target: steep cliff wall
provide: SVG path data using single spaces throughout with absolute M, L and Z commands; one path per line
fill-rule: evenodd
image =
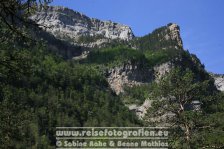
M 117 23 L 110 21 L 102 21 L 98 19 L 90 18 L 83 14 L 72 10 L 65 7 L 54 7 L 50 6 L 46 8 L 48 9 L 43 8 L 39 10 L 39 11 L 35 14 L 30 18 L 39 24 L 45 26 L 46 31 L 52 33 L 56 37 L 62 40 L 66 40 L 73 44 L 85 46 L 90 47 L 98 46 L 110 40 L 116 39 L 121 40 L 128 41 L 134 38 L 134 35 L 130 27 L 122 24 Z

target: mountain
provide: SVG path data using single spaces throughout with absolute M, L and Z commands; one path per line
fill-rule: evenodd
M 180 27 L 174 23 L 170 23 L 165 26 L 161 27 L 142 37 L 135 37 L 135 36 L 130 27 L 110 21 L 102 21 L 98 19 L 92 18 L 78 12 L 65 7 L 55 6 L 47 6 L 49 7 L 39 9 L 34 15 L 29 18 L 37 22 L 37 24 L 41 25 L 46 32 L 45 34 L 51 34 L 55 38 L 53 43 L 59 43 L 55 40 L 60 40 L 64 42 L 70 43 L 71 46 L 75 46 L 65 52 L 67 58 L 72 58 L 82 63 L 86 63 L 86 61 L 91 64 L 96 63 L 103 57 L 107 58 L 110 53 L 114 55 L 110 62 L 106 59 L 99 63 L 103 65 L 114 61 L 121 55 L 116 55 L 116 52 L 131 52 L 127 49 L 123 48 L 113 49 L 114 46 L 125 46 L 129 48 L 136 49 L 135 54 L 141 55 L 141 60 L 137 60 L 133 63 L 131 59 L 125 57 L 121 58 L 123 62 L 115 65 L 107 69 L 104 73 L 106 74 L 107 80 L 111 88 L 118 94 L 124 92 L 125 86 L 134 87 L 132 86 L 147 84 L 159 79 L 175 66 L 181 67 L 185 69 L 189 68 L 197 74 L 199 80 L 202 80 L 210 78 L 200 61 L 195 55 L 191 54 L 184 50 L 183 43 L 180 34 Z M 63 49 L 59 47 L 57 49 L 59 55 Z M 104 50 L 102 49 L 108 47 L 112 47 L 112 49 Z M 49 35 L 44 39 L 49 41 Z M 49 44 L 55 47 L 57 44 Z M 92 49 L 101 49 L 96 52 L 97 51 Z M 127 62 L 123 60 L 127 58 Z
M 180 35 L 180 27 L 174 23 L 167 24 L 142 37 L 135 37 L 130 27 L 109 21 L 104 21 L 90 18 L 80 13 L 64 7 L 47 6 L 39 9 L 34 15 L 29 17 L 25 24 L 9 24 L 0 18 L 0 49 L 0 116 L 1 120 L 0 127 L 0 148 L 34 148 L 53 149 L 57 140 L 55 136 L 56 127 L 114 127 L 171 126 L 169 136 L 170 148 L 223 148 L 223 128 L 224 120 L 223 81 L 223 76 L 211 74 L 207 72 L 197 56 L 184 49 L 183 42 Z M 12 7 L 20 11 L 27 5 L 15 3 L 21 7 Z M 14 3 L 5 2 L 7 6 Z M 29 18 L 33 20 L 29 25 Z M 36 21 L 37 25 L 33 21 Z
M 180 36 L 180 28 L 177 24 L 171 23 L 165 26 L 159 28 L 155 30 L 151 33 L 142 37 L 135 37 L 135 36 L 130 27 L 117 23 L 110 21 L 103 21 L 96 19 L 87 17 L 87 16 L 76 11 L 63 7 L 59 6 L 55 7 L 49 6 L 45 8 L 41 8 L 33 15 L 30 18 L 42 27 L 43 31 L 40 32 L 37 36 L 37 38 L 42 38 L 48 42 L 49 49 L 58 53 L 66 58 L 72 58 L 79 59 L 85 57 L 90 50 L 94 48 L 99 48 L 113 46 L 123 45 L 127 46 L 131 48 L 138 49 L 142 51 L 147 50 L 157 50 L 174 49 L 178 49 L 183 50 L 183 45 L 182 40 Z M 68 47 L 66 48 L 60 48 L 62 47 Z M 60 46 L 63 44 L 65 46 Z
M 83 14 L 68 8 L 59 6 L 49 6 L 45 8 L 40 8 L 35 14 L 30 17 L 33 20 L 38 24 L 42 25 L 45 30 L 55 36 L 56 38 L 70 42 L 72 44 L 80 46 L 93 48 L 94 47 L 99 47 L 104 44 L 112 42 L 116 40 L 122 42 L 122 41 L 127 43 L 128 41 L 132 43 L 132 47 L 140 49 L 148 49 L 171 48 L 173 47 L 177 49 L 179 48 L 183 48 L 182 40 L 180 36 L 180 27 L 176 24 L 170 23 L 166 26 L 156 29 L 152 33 L 142 37 L 136 37 L 129 26 L 114 22 L 110 21 L 102 21 L 98 19 L 93 18 L 89 18 L 89 17 Z M 165 44 L 169 42 L 169 46 Z M 162 45 L 166 45 L 166 46 L 161 47 Z M 161 43 L 158 45 L 158 41 Z
M 55 7 L 50 6 L 46 8 L 40 8 L 38 12 L 30 18 L 39 24 L 47 26 L 46 31 L 51 33 L 57 38 L 62 40 L 66 40 L 73 44 L 78 45 L 82 45 L 88 47 L 93 47 L 98 46 L 104 43 L 114 39 L 129 41 L 133 39 L 134 35 L 130 27 L 117 23 L 110 21 L 103 21 L 94 18 L 90 18 L 83 14 L 72 10 L 65 7 L 59 7 L 61 6 Z M 89 42 L 91 43 L 84 43 Z
M 167 25 L 154 30 L 153 32 L 149 34 L 142 37 L 137 38 L 133 41 L 135 46 L 139 49 L 142 50 L 147 50 L 152 49 L 150 50 L 167 49 L 173 49 L 171 48 L 178 49 L 183 49 L 183 43 L 180 34 L 180 28 L 177 24 L 173 23 L 172 23 L 167 24 Z

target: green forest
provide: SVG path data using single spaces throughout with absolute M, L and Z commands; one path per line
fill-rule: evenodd
M 43 40 L 39 40 L 39 32 L 43 32 L 38 25 L 29 20 L 29 16 L 36 11 L 36 4 L 44 8 L 50 1 L 26 1 L 11 0 L 7 1 L 1 1 L 0 8 L 0 110 L 0 149 L 51 149 L 55 148 L 56 137 L 55 135 L 56 127 L 131 127 L 156 126 L 162 122 L 145 120 L 155 117 L 170 111 L 177 115 L 163 123 L 173 124 L 170 129 L 171 133 L 169 143 L 169 148 L 185 149 L 214 148 L 224 148 L 224 93 L 218 91 L 214 85 L 214 80 L 205 70 L 199 59 L 194 55 L 178 47 L 177 49 L 171 47 L 176 46 L 174 41 L 160 41 L 155 35 L 164 29 L 164 27 L 156 30 L 150 34 L 132 41 L 128 45 L 124 42 L 116 41 L 104 47 L 92 49 L 86 59 L 79 60 L 69 59 L 63 52 L 53 51 L 48 46 L 49 41 Z M 105 73 L 108 70 L 117 66 L 127 63 L 138 66 L 143 69 L 149 69 L 168 61 L 174 62 L 175 66 L 168 75 L 164 75 L 159 82 L 154 81 L 150 83 L 141 86 L 125 87 L 124 93 L 117 95 L 109 86 Z M 143 119 L 139 119 L 134 112 L 130 112 L 128 108 L 125 104 L 130 103 L 142 104 L 148 97 L 154 101 L 152 107 L 148 109 L 147 116 Z M 200 111 L 188 110 L 183 107 L 195 100 L 202 102 Z M 79 42 L 91 42 L 96 40 L 101 37 L 92 38 L 83 36 Z M 58 40 L 52 40 L 50 44 L 59 44 Z M 80 51 L 80 47 L 73 47 L 75 51 Z M 130 47 L 130 45 L 135 45 L 137 49 Z M 168 100 L 159 100 L 164 97 Z M 167 50 L 162 47 L 169 47 Z M 23 11 L 23 13 L 17 13 Z

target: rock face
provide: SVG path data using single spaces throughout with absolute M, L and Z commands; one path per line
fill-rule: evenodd
M 78 45 L 81 42 L 83 42 L 83 37 L 88 37 L 88 42 L 92 42 L 93 43 L 88 45 L 90 46 L 99 45 L 111 39 L 115 39 L 128 41 L 134 38 L 134 35 L 130 27 L 117 23 L 109 21 L 103 21 L 96 19 L 87 17 L 86 15 L 80 13 L 64 7 L 56 7 L 50 6 L 46 9 L 42 8 L 34 15 L 30 18 L 39 24 L 45 26 L 47 26 L 46 31 L 51 33 L 56 37 L 63 40 L 67 40 L 74 44 Z
M 136 49 L 147 50 L 145 49 L 158 50 L 164 49 L 162 50 L 170 49 L 174 49 L 183 50 L 183 43 L 180 34 L 180 28 L 177 24 L 173 23 L 170 23 L 165 26 L 163 26 L 154 30 L 153 32 L 146 35 L 142 37 L 136 37 L 134 41 L 133 47 Z
M 224 91 L 224 75 L 211 74 L 211 75 L 214 79 L 215 80 L 215 84 L 218 90 L 223 91 Z
M 166 43 L 167 41 L 171 43 L 170 45 L 168 44 L 167 43 L 165 47 L 161 47 L 164 49 L 171 48 L 179 49 L 183 49 L 183 44 L 180 34 L 180 28 L 177 24 L 173 23 L 169 23 L 169 24 L 166 25 L 168 26 L 163 27 L 163 31 L 162 29 L 158 34 L 158 38 L 159 36 L 158 40 L 162 43 Z
M 107 79 L 110 86 L 115 92 L 117 94 L 119 94 L 123 92 L 124 90 L 124 86 L 128 86 L 130 87 L 138 85 L 141 85 L 146 83 L 150 83 L 153 79 L 153 70 L 149 69 L 143 69 L 137 65 L 133 65 L 129 63 L 125 64 L 124 64 L 121 66 L 110 69 L 107 73 Z
M 183 43 L 180 35 L 180 28 L 177 24 L 171 23 L 167 25 L 168 29 L 170 32 L 168 35 L 167 33 L 165 37 L 167 40 L 171 40 L 170 39 L 174 41 L 176 41 L 176 42 L 179 47 L 183 47 Z
M 171 62 L 168 62 L 164 63 L 160 65 L 154 67 L 154 71 L 155 81 L 157 81 L 162 78 L 162 77 L 168 73 L 169 73 L 172 68 L 172 66 Z
M 135 109 L 136 115 L 141 119 L 144 117 L 147 112 L 147 110 L 151 107 L 152 101 L 153 100 L 146 99 L 144 103 L 140 106 Z
M 146 68 L 142 68 L 137 65 L 133 65 L 129 63 L 125 64 L 124 64 L 121 66 L 110 69 L 107 73 L 107 80 L 112 90 L 114 90 L 116 94 L 120 94 L 120 93 L 124 92 L 124 87 L 127 86 L 132 87 L 138 85 L 146 84 L 151 82 L 155 80 L 158 80 L 167 73 L 171 70 L 172 66 L 170 62 L 169 62 L 156 66 L 152 69 Z

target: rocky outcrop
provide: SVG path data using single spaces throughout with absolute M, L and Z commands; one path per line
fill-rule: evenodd
M 155 80 L 156 81 L 158 82 L 162 77 L 168 73 L 169 73 L 172 68 L 172 66 L 171 62 L 168 62 L 164 63 L 160 65 L 155 66 L 152 70 L 150 76 L 153 76 L 150 78 L 154 80 L 150 80 L 151 81 Z M 142 105 L 138 105 L 134 104 L 130 105 L 126 105 L 129 107 L 129 110 L 134 111 L 138 117 L 139 119 L 143 119 L 145 115 L 146 114 L 148 109 L 151 107 L 152 101 L 153 100 L 147 99 L 146 99 Z M 143 82 L 146 83 L 148 82 Z
M 78 45 L 82 42 L 82 44 L 86 44 L 83 42 L 89 42 L 86 46 L 90 46 L 93 47 L 97 45 L 99 45 L 105 42 L 108 42 L 108 39 L 115 39 L 128 41 L 134 38 L 134 35 L 130 27 L 117 23 L 110 21 L 103 21 L 96 19 L 87 17 L 87 16 L 76 11 L 63 7 L 56 7 L 50 6 L 46 8 L 40 8 L 40 10 L 35 13 L 31 18 L 33 20 L 39 24 L 45 27 L 46 31 L 51 33 L 56 37 L 62 40 L 66 40 L 69 41 L 74 44 Z M 86 36 L 87 40 L 88 41 L 85 41 L 79 40 L 85 38 Z M 90 41 L 91 44 L 89 44 Z
M 224 75 L 212 74 L 210 75 L 214 78 L 215 82 L 215 86 L 216 86 L 218 90 L 223 91 L 224 91 Z
M 112 90 L 114 90 L 116 94 L 120 94 L 120 93 L 124 92 L 124 87 L 127 86 L 132 87 L 138 85 L 146 84 L 151 82 L 155 80 L 158 80 L 167 73 L 171 70 L 172 66 L 170 62 L 169 62 L 158 65 L 151 69 L 149 68 L 143 68 L 137 65 L 134 65 L 130 63 L 123 64 L 122 66 L 118 66 L 111 69 L 107 72 L 107 80 Z
M 173 23 L 169 23 L 168 25 L 167 23 L 167 26 L 162 27 L 158 33 L 159 28 L 156 33 L 158 34 L 158 39 L 161 43 L 161 45 L 164 45 L 162 44 L 166 45 L 161 47 L 163 48 L 161 49 L 168 49 L 172 48 L 179 49 L 183 49 L 183 44 L 180 34 L 180 28 L 177 24 Z
M 168 62 L 164 63 L 160 65 L 154 67 L 154 75 L 155 81 L 157 81 L 162 78 L 162 77 L 168 73 L 169 73 L 172 68 L 172 66 L 171 62 Z
M 176 42 L 179 47 L 183 47 L 183 43 L 180 35 L 180 28 L 177 24 L 171 23 L 167 25 L 167 27 L 169 31 L 169 33 L 165 35 L 166 40 L 169 40 L 176 41 Z
M 110 86 L 115 92 L 117 94 L 119 94 L 124 91 L 124 86 L 128 86 L 131 87 L 137 85 L 141 85 L 146 83 L 150 83 L 153 79 L 153 70 L 148 68 L 142 68 L 137 65 L 133 65 L 130 63 L 126 63 L 121 66 L 110 69 L 107 73 L 107 79 Z
M 183 50 L 183 43 L 180 34 L 180 28 L 177 24 L 173 23 L 170 23 L 165 26 L 163 26 L 154 30 L 153 32 L 146 35 L 142 37 L 137 37 L 133 40 L 132 47 L 134 47 L 136 49 L 144 50 L 148 49 L 153 50 L 161 50 L 161 49 L 165 50 L 170 49 L 174 49 Z
M 153 100 L 146 99 L 144 103 L 142 105 L 138 106 L 137 105 L 133 106 L 134 105 L 129 106 L 129 110 L 135 111 L 136 115 L 141 119 L 144 118 L 145 114 L 146 114 L 148 109 L 151 107 L 152 101 Z

